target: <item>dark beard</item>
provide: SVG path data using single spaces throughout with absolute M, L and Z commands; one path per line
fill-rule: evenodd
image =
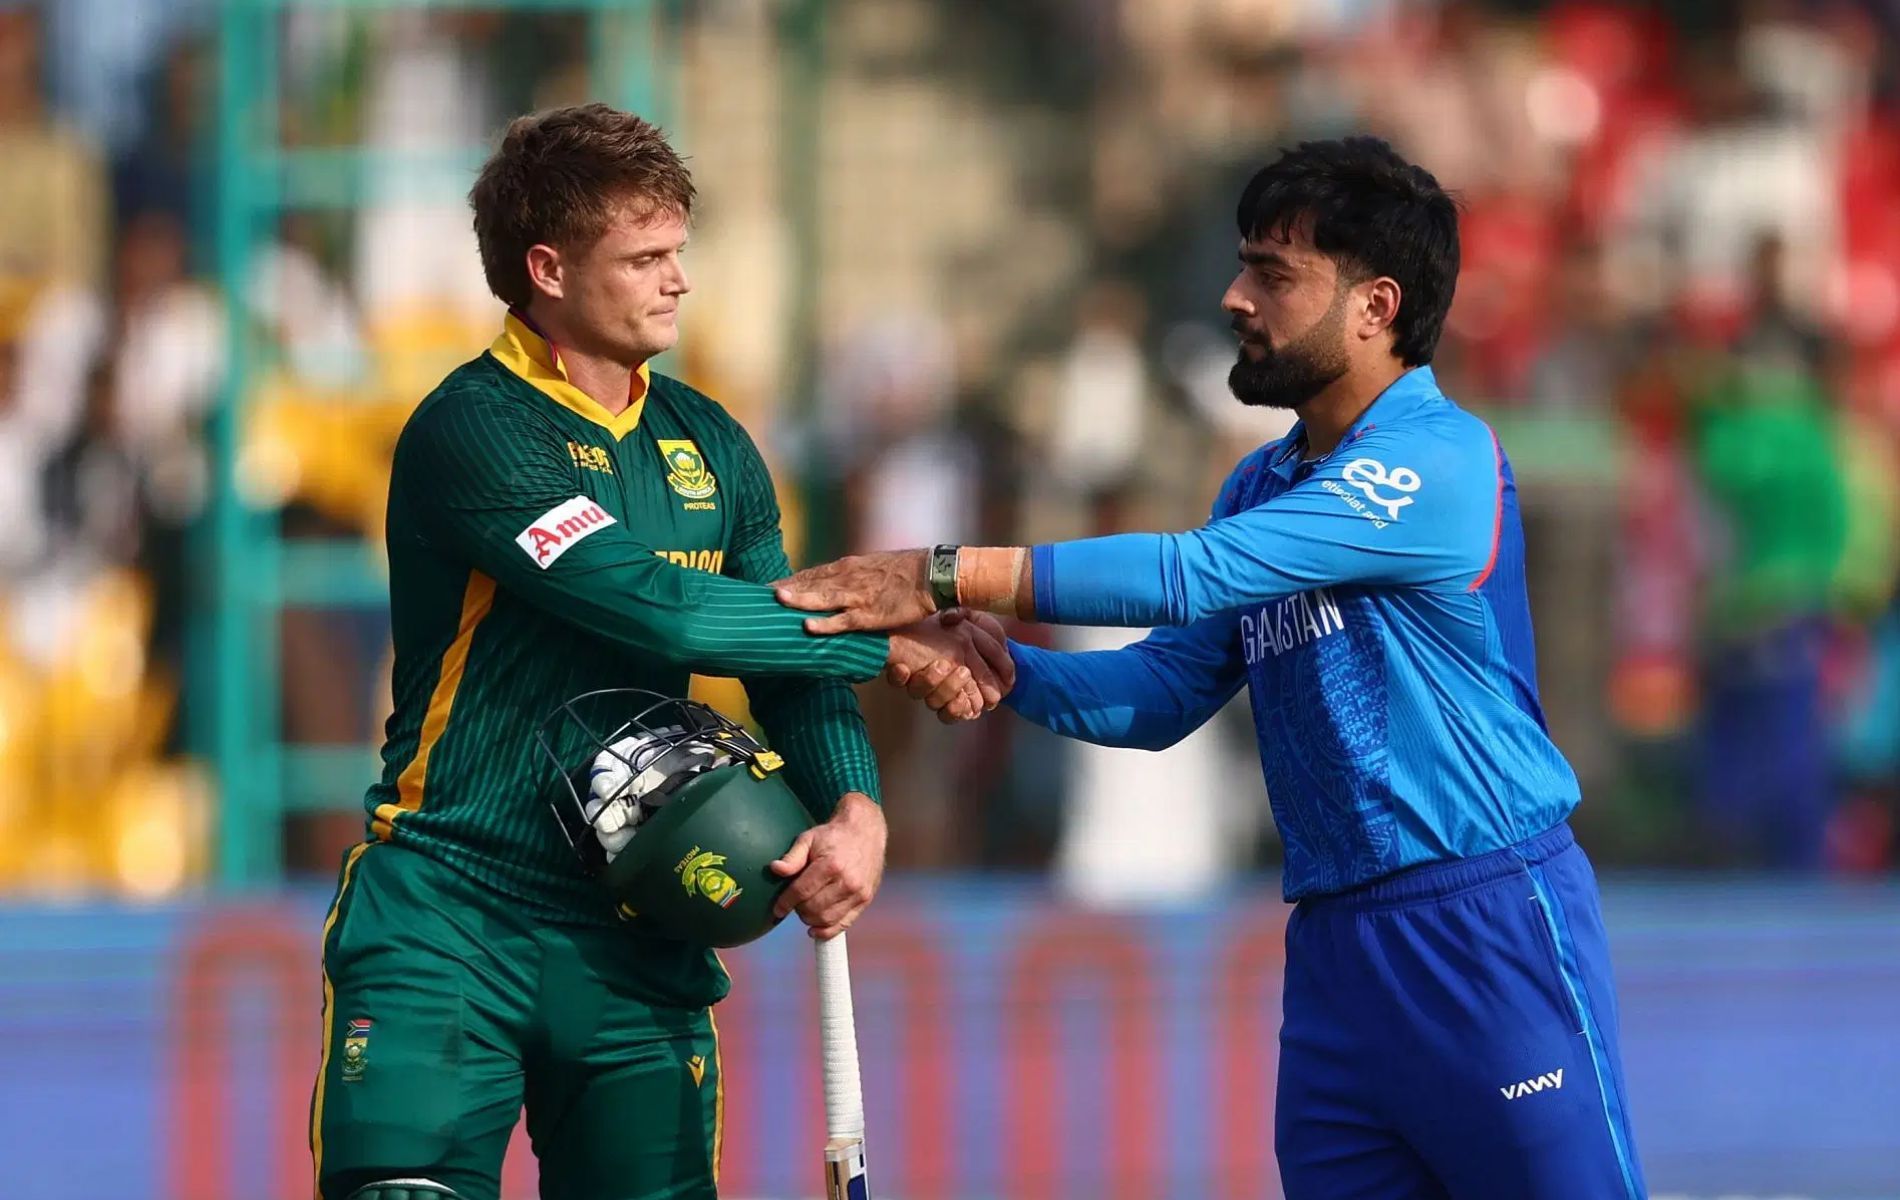
M 1349 365 L 1342 342 L 1344 306 L 1338 303 L 1312 329 L 1294 342 L 1278 350 L 1270 350 L 1260 361 L 1249 360 L 1243 348 L 1227 379 L 1230 390 L 1243 405 L 1295 409 L 1304 405 L 1347 372 Z

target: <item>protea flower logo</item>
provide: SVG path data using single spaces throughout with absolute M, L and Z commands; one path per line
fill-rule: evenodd
M 667 468 L 667 481 L 674 491 L 687 499 L 704 500 L 716 492 L 716 479 L 709 470 L 694 441 L 683 439 L 676 440 L 658 439 L 657 444 Z
M 720 868 L 727 860 L 725 856 L 705 851 L 695 846 L 676 868 L 687 894 L 703 896 L 723 908 L 728 908 L 744 892 L 732 877 Z

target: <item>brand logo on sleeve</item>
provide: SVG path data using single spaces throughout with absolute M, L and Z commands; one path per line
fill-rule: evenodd
M 1402 467 L 1388 472 L 1383 464 L 1370 458 L 1357 458 L 1346 464 L 1341 473 L 1342 482 L 1328 478 L 1320 481 L 1319 487 L 1338 497 L 1357 513 L 1372 522 L 1375 528 L 1382 529 L 1398 519 L 1399 510 L 1415 501 L 1411 494 L 1420 488 L 1422 481 L 1416 470 Z M 1365 501 L 1350 493 L 1347 485 L 1364 495 Z M 1386 515 L 1374 511 L 1374 505 Z
M 1419 490 L 1423 481 L 1418 473 L 1410 468 L 1402 467 L 1389 471 L 1380 461 L 1362 457 L 1349 462 L 1342 470 L 1343 480 L 1364 494 L 1369 501 L 1386 511 L 1388 520 L 1396 520 L 1400 509 L 1414 502 L 1410 494 Z
M 547 569 L 575 543 L 617 521 L 596 502 L 584 496 L 575 496 L 545 513 L 516 537 L 516 542 L 535 562 L 542 569 Z

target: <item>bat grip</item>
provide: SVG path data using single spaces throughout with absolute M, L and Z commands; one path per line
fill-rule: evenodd
M 827 1138 L 862 1138 L 864 1131 L 864 1111 L 845 933 L 815 943 L 822 1053 L 823 1090 Z

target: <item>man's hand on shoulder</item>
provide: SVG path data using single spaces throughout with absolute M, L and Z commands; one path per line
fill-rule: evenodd
M 769 865 L 774 873 L 792 880 L 777 901 L 775 912 L 780 918 L 795 910 L 817 940 L 827 940 L 848 928 L 874 897 L 880 885 L 884 869 L 887 828 L 882 808 L 865 794 L 854 792 L 843 795 L 829 821 L 803 832 L 783 856 Z

